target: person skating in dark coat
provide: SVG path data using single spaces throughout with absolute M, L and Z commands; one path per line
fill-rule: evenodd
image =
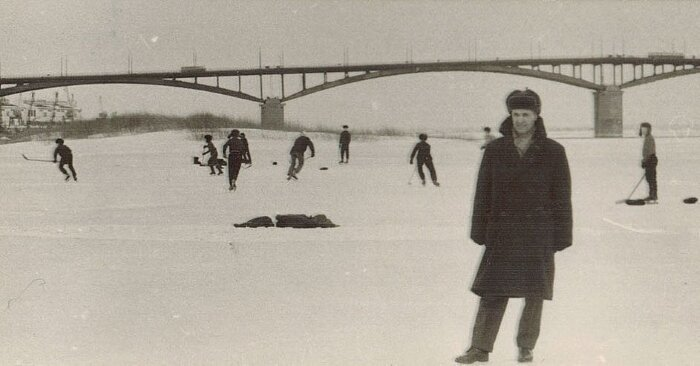
M 246 149 L 245 146 L 239 137 L 239 131 L 234 128 L 228 136 L 228 140 L 223 147 L 223 154 L 226 155 L 228 149 L 229 152 L 228 157 L 228 168 L 229 190 L 235 190 L 237 186 L 236 185 L 242 162 L 243 157 L 246 153 Z
M 416 158 L 417 168 L 422 185 L 425 185 L 425 175 L 423 171 L 423 164 L 427 167 L 430 173 L 432 181 L 435 186 L 439 186 L 437 179 L 437 175 L 434 167 L 430 151 L 431 147 L 426 141 L 428 137 L 427 134 L 421 133 L 419 136 L 419 142 L 415 146 L 410 156 L 410 164 L 413 164 L 414 157 Z
M 349 145 L 351 141 L 351 135 L 348 129 L 348 125 L 343 125 L 343 130 L 340 135 L 339 142 L 340 154 L 341 158 L 340 163 L 349 163 Z
M 77 181 L 77 176 L 73 164 L 73 155 L 71 150 L 68 146 L 64 145 L 64 139 L 59 138 L 54 141 L 58 146 L 55 148 L 53 156 L 54 156 L 53 161 L 55 164 L 57 161 L 57 157 L 60 156 L 60 160 L 58 165 L 59 169 L 65 176 L 65 180 L 68 181 L 71 177 L 65 169 L 63 165 L 68 165 L 69 169 L 72 174 L 74 181 Z
M 249 146 L 248 141 L 245 135 L 245 133 L 240 133 L 239 137 L 244 146 L 245 152 L 244 156 L 242 158 L 242 162 L 249 165 L 252 165 L 252 158 L 250 154 Z
M 202 154 L 203 155 L 209 154 L 210 156 L 208 160 L 208 165 L 211 170 L 210 175 L 216 175 L 215 168 L 218 170 L 218 175 L 224 174 L 222 169 L 218 157 L 218 152 L 215 146 L 212 141 L 213 138 L 212 135 L 205 135 L 205 142 L 208 144 L 203 147 L 206 149 Z
M 471 290 L 481 298 L 474 325 L 471 346 L 456 362 L 469 363 L 488 360 L 509 298 L 525 298 L 525 303 L 519 323 L 517 341 L 519 362 L 530 362 L 533 358 L 532 352 L 539 334 L 543 301 L 553 298 L 554 254 L 572 245 L 572 217 L 570 172 L 564 148 L 558 143 L 548 138 L 540 113 L 541 103 L 538 95 L 530 90 L 516 90 L 509 95 L 506 102 L 510 116 L 501 124 L 500 131 L 503 135 L 486 146 L 479 171 L 472 215 L 471 240 L 486 247 Z
M 293 146 L 290 152 L 290 166 L 288 172 L 287 180 L 293 179 L 298 179 L 296 175 L 300 172 L 303 166 L 304 162 L 304 154 L 307 149 L 310 149 L 311 153 L 310 157 L 315 157 L 315 151 L 314 146 L 311 140 L 307 137 L 302 130 L 299 137 L 295 141 Z
M 644 122 L 640 124 L 639 136 L 644 138 L 641 167 L 645 170 L 645 177 L 647 181 L 649 189 L 649 195 L 644 200 L 648 202 L 656 202 L 658 199 L 656 170 L 658 163 L 658 159 L 656 155 L 655 141 L 652 135 L 652 129 L 651 124 L 647 122 Z

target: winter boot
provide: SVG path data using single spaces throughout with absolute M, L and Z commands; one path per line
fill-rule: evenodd
M 69 176 L 71 175 L 66 174 L 64 179 L 65 181 L 69 181 L 71 177 Z
M 462 355 L 456 358 L 455 362 L 462 364 L 471 364 L 477 362 L 488 362 L 489 358 L 489 353 L 480 349 L 472 347 Z
M 440 185 L 436 180 L 432 182 L 434 183 L 433 184 L 437 187 L 441 186 Z
M 533 354 L 531 349 L 525 348 L 519 348 L 518 361 L 518 362 L 522 363 L 531 362 L 533 361 Z

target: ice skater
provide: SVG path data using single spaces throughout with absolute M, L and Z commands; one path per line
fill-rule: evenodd
M 641 166 L 645 171 L 645 177 L 648 184 L 649 192 L 648 196 L 643 200 L 650 203 L 656 203 L 658 199 L 657 190 L 657 177 L 656 168 L 658 164 L 658 159 L 656 155 L 655 142 L 654 138 L 652 135 L 652 129 L 651 124 L 647 122 L 642 122 L 639 131 L 639 136 L 644 138 Z
M 488 144 L 492 142 L 495 138 L 491 133 L 491 128 L 489 127 L 485 127 L 483 128 L 484 136 L 484 142 L 481 147 L 482 150 L 485 149 Z
M 479 170 L 472 213 L 471 238 L 474 242 L 485 247 L 471 290 L 481 297 L 472 332 L 471 347 L 454 361 L 464 364 L 487 361 L 492 350 L 509 298 L 525 298 L 525 305 L 522 311 L 517 332 L 518 362 L 532 362 L 534 348 L 540 332 L 543 300 L 551 300 L 553 296 L 554 268 L 554 254 L 572 245 L 572 218 L 570 173 L 564 148 L 558 143 L 548 138 L 540 115 L 541 105 L 539 95 L 528 89 L 524 91 L 516 90 L 507 97 L 506 104 L 509 115 L 499 127 L 503 137 L 495 140 L 486 147 Z
M 430 151 L 431 147 L 426 141 L 428 137 L 424 132 L 419 135 L 419 142 L 415 146 L 410 157 L 410 164 L 413 164 L 414 156 L 416 159 L 418 173 L 422 183 L 422 185 L 425 185 L 425 175 L 423 171 L 423 164 L 427 167 L 430 173 L 432 181 L 435 186 L 440 186 L 437 180 L 437 175 L 433 163 Z
M 215 168 L 218 170 L 218 175 L 224 174 L 222 168 L 218 158 L 218 152 L 215 146 L 212 141 L 212 135 L 205 135 L 204 137 L 207 144 L 203 147 L 207 150 L 205 150 L 202 155 L 210 155 L 207 166 L 208 165 L 211 170 L 210 175 L 216 175 Z
M 300 172 L 303 167 L 304 161 L 304 154 L 308 147 L 311 153 L 310 158 L 315 157 L 315 151 L 314 146 L 311 140 L 306 136 L 304 131 L 302 131 L 299 137 L 297 137 L 290 152 L 290 165 L 287 176 L 287 180 L 294 179 L 298 179 L 296 175 Z
M 223 146 L 223 154 L 226 155 L 228 149 L 228 170 L 229 190 L 233 191 L 237 188 L 236 184 L 242 163 L 242 159 L 246 152 L 245 146 L 239 137 L 240 132 L 236 129 L 233 129 L 228 136 L 228 141 Z
M 245 151 L 244 155 L 242 157 L 242 161 L 244 164 L 248 164 L 248 166 L 252 165 L 252 158 L 250 154 L 249 146 L 248 141 L 245 135 L 245 133 L 240 133 L 239 138 L 240 136 L 240 139 L 243 144 Z
M 68 167 L 72 175 L 74 181 L 77 181 L 77 176 L 73 164 L 73 157 L 71 149 L 68 146 L 64 145 L 64 139 L 59 138 L 54 141 L 58 146 L 55 148 L 53 156 L 53 162 L 56 163 L 57 161 L 57 157 L 60 156 L 60 160 L 58 165 L 59 169 L 65 176 L 65 181 L 68 181 L 71 177 L 68 173 L 64 167 L 64 165 L 68 165 Z
M 349 146 L 351 139 L 351 135 L 348 129 L 348 125 L 342 125 L 343 130 L 340 135 L 339 142 L 340 156 L 341 158 L 339 163 L 349 163 Z

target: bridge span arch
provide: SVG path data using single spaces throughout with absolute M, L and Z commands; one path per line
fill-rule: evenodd
M 479 72 L 515 75 L 530 77 L 547 80 L 597 91 L 605 90 L 605 87 L 585 80 L 565 75 L 542 71 L 515 67 L 493 66 L 473 66 L 471 67 L 459 66 L 447 65 L 443 66 L 439 65 L 433 66 L 422 66 L 408 69 L 392 70 L 382 70 L 351 76 L 310 87 L 280 99 L 284 102 L 325 90 L 349 84 L 377 78 L 419 73 L 440 72 Z
M 229 96 L 241 99 L 262 103 L 262 99 L 258 97 L 238 91 L 208 85 L 168 79 L 137 79 L 125 78 L 123 79 L 91 80 L 71 80 L 49 81 L 21 84 L 11 87 L 0 89 L 0 97 L 32 91 L 46 89 L 71 86 L 106 84 L 127 84 L 150 85 L 173 87 L 202 91 Z

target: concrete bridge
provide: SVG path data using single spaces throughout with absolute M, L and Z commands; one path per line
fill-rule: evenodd
M 96 84 L 130 84 L 159 85 L 211 92 L 260 103 L 262 128 L 275 128 L 284 125 L 284 103 L 297 98 L 339 86 L 372 79 L 409 74 L 435 72 L 484 72 L 517 75 L 542 79 L 592 90 L 595 114 L 595 137 L 614 137 L 622 135 L 622 101 L 623 89 L 670 78 L 700 73 L 700 59 L 688 58 L 681 54 L 651 53 L 646 57 L 618 56 L 577 58 L 507 59 L 411 63 L 333 65 L 329 66 L 281 67 L 281 66 L 244 69 L 206 70 L 202 67 L 170 72 L 22 77 L 0 77 L 0 96 L 56 87 Z M 267 75 L 279 77 L 281 96 L 266 97 L 262 77 Z M 260 90 L 244 92 L 241 87 L 243 77 L 259 79 Z M 300 78 L 301 89 L 286 93 L 285 80 L 292 77 Z M 231 77 L 237 81 L 238 87 L 234 89 L 221 86 L 223 80 L 230 82 Z M 322 77 L 323 81 L 314 85 L 307 85 L 307 76 Z

